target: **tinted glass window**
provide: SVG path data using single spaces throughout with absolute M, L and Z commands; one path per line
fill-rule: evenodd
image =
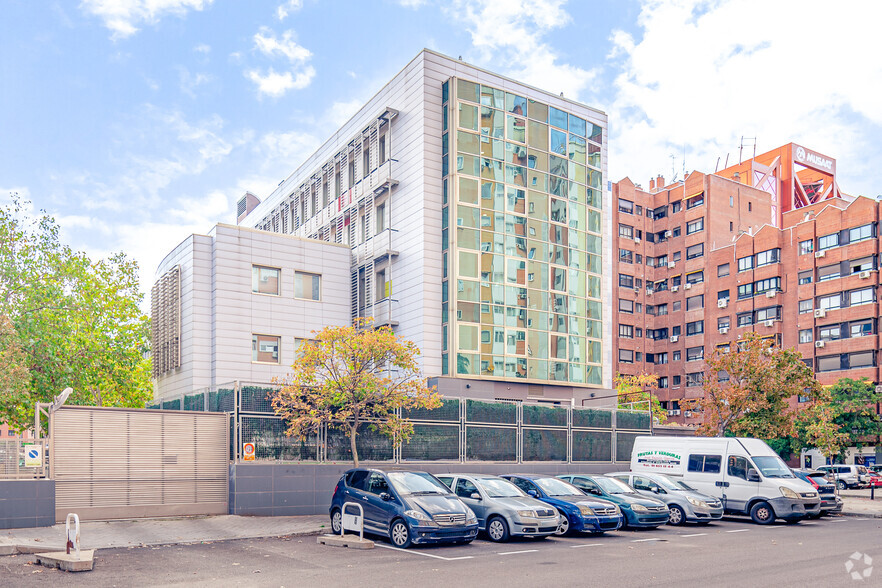
M 370 472 L 361 470 L 350 472 L 347 476 L 346 484 L 351 488 L 362 490 L 366 490 L 366 482 L 369 476 Z
M 720 473 L 720 468 L 722 459 L 720 455 L 689 455 L 688 471 L 694 472 L 713 473 Z
M 385 492 L 390 492 L 388 483 L 383 475 L 378 473 L 371 473 L 368 479 L 367 486 L 367 491 L 378 495 Z
M 455 494 L 460 497 L 470 498 L 473 493 L 478 493 L 478 490 L 474 484 L 470 481 L 463 479 L 459 479 L 456 484 Z
M 736 456 L 730 456 L 728 459 L 727 475 L 737 477 L 747 480 L 747 473 L 748 463 L 745 458 Z
M 513 478 L 509 480 L 519 488 L 525 492 L 532 490 L 536 490 L 535 486 L 530 481 L 518 478 Z

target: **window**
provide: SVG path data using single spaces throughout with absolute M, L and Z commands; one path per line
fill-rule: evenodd
M 748 462 L 745 457 L 735 456 L 728 456 L 727 473 L 728 476 L 738 477 L 747 480 Z
M 754 286 L 754 290 L 756 294 L 760 294 L 769 291 L 780 291 L 780 285 L 781 277 L 772 277 L 774 278 L 769 278 L 755 282 Z
M 619 324 L 619 336 L 623 338 L 633 338 L 633 325 L 627 325 Z
M 836 264 L 820 267 L 818 269 L 818 282 L 839 278 L 840 276 L 840 266 L 838 263 Z
M 254 265 L 252 267 L 252 292 L 261 294 L 280 295 L 280 269 Z
M 688 336 L 700 334 L 704 332 L 704 321 L 702 320 L 690 322 L 686 324 L 686 335 Z
M 643 329 L 639 327 L 638 326 L 635 330 L 635 337 L 640 338 L 644 337 L 643 336 Z
M 682 355 L 680 350 L 677 350 L 672 353 L 672 361 L 680 361 Z
M 699 386 L 703 385 L 704 376 L 703 372 L 696 372 L 692 373 L 686 373 L 686 386 L 689 387 Z
M 799 272 L 798 277 L 798 284 L 801 285 L 808 284 L 812 283 L 812 270 L 806 270 Z
M 704 195 L 705 194 L 701 193 L 686 200 L 686 208 L 689 209 L 702 205 L 704 202 Z
M 671 208 L 672 214 L 678 212 L 682 209 L 682 205 L 681 201 L 671 202 Z
M 728 301 L 730 297 L 729 290 L 728 289 L 724 290 L 718 291 L 718 301 L 721 300 L 726 300 Z
M 780 262 L 780 248 L 775 248 L 773 249 L 767 250 L 756 254 L 756 258 L 755 267 L 760 267 Z
M 254 334 L 252 337 L 252 362 L 279 364 L 279 359 L 280 337 L 276 336 Z
M 693 347 L 686 349 L 686 361 L 697 361 L 703 359 L 703 355 L 704 347 Z
M 813 309 L 813 300 L 800 300 L 799 303 L 799 308 L 798 310 L 799 314 L 811 313 Z
M 752 210 L 752 203 L 750 202 L 748 202 L 748 212 L 751 212 Z
M 738 300 L 749 298 L 754 295 L 754 287 L 752 283 L 740 285 L 738 287 Z
M 677 286 L 681 285 L 682 280 L 682 276 L 680 275 L 676 275 L 671 278 L 672 286 Z
M 633 238 L 633 227 L 628 225 L 620 224 L 619 227 L 619 236 L 623 238 L 629 238 L 629 239 Z
M 634 312 L 634 302 L 630 300 L 620 299 L 619 302 L 619 312 L 632 313 Z
M 730 267 L 728 263 L 718 265 L 718 277 L 725 277 L 730 275 Z
M 813 240 L 800 241 L 799 245 L 800 251 L 800 255 L 803 255 L 814 252 L 814 244 Z
M 718 317 L 718 329 L 729 328 L 730 326 L 730 318 L 729 316 L 725 316 L 723 317 Z
M 682 376 L 678 375 L 674 375 L 672 378 L 672 385 L 675 387 L 679 387 L 681 383 Z
M 681 227 L 679 226 L 675 226 L 672 230 L 672 237 L 679 237 L 681 234 Z
M 850 323 L 849 327 L 850 337 L 860 337 L 873 334 L 873 319 L 868 319 L 866 320 Z
M 869 239 L 873 237 L 873 223 L 849 229 L 849 242 L 853 243 Z
M 687 235 L 695 233 L 704 230 L 704 218 L 702 217 L 695 220 L 687 223 L 686 230 Z
M 635 263 L 637 264 L 641 264 L 643 263 L 643 259 L 642 255 L 638 254 L 636 254 L 635 257 Z
M 737 259 L 738 267 L 738 271 L 740 272 L 749 270 L 753 268 L 753 256 L 748 256 Z
M 304 272 L 295 272 L 295 290 L 294 297 L 301 299 L 314 300 L 316 301 L 321 300 L 321 276 L 317 274 L 313 274 Z
M 665 376 L 659 378 L 658 382 L 658 386 L 661 390 L 662 389 L 668 388 L 668 378 Z
M 837 293 L 837 294 L 821 297 L 818 298 L 818 308 L 826 310 L 839 309 L 841 306 L 841 302 L 842 298 L 841 294 Z
M 376 206 L 376 233 L 378 234 L 386 229 L 386 207 L 384 203 Z
M 658 353 L 654 355 L 652 363 L 659 365 L 663 365 L 668 363 L 668 355 L 665 351 L 665 353 Z
M 741 327 L 751 325 L 753 322 L 753 312 L 748 312 L 746 313 L 741 313 L 737 315 L 737 326 Z
M 829 235 L 823 236 L 818 238 L 818 249 L 819 251 L 835 247 L 839 245 L 839 233 L 834 233 Z
M 619 361 L 622 363 L 633 363 L 634 359 L 634 354 L 633 350 L 619 349 Z
M 755 319 L 757 323 L 768 320 L 780 320 L 781 316 L 781 307 L 777 306 L 769 307 L 757 310 L 756 313 L 756 319 Z
M 687 247 L 686 252 L 686 260 L 704 256 L 704 246 L 703 242 L 698 244 Z
M 819 327 L 818 332 L 818 339 L 826 341 L 835 340 L 839 340 L 841 337 L 841 327 L 839 324 L 823 327 Z
M 672 312 L 676 312 L 681 310 L 681 301 L 677 300 L 672 303 Z
M 672 257 L 672 261 L 676 263 L 680 261 L 681 259 L 681 251 L 677 251 L 673 253 Z
M 643 214 L 643 210 L 642 206 L 638 205 L 636 205 L 634 209 L 635 214 L 637 215 L 641 215 Z
M 633 263 L 633 252 L 629 250 L 625 249 L 619 249 L 619 261 L 622 263 L 626 263 L 630 264 Z
M 686 298 L 686 310 L 688 311 L 700 309 L 704 307 L 703 295 L 699 295 Z
M 632 201 L 627 200 L 619 198 L 618 203 L 618 211 L 624 213 L 629 214 L 633 214 L 634 210 L 634 205 Z
M 671 331 L 671 335 L 674 336 L 679 336 L 681 333 L 681 329 L 682 329 L 681 325 L 676 325 L 672 327 Z
M 849 305 L 854 306 L 871 303 L 875 301 L 874 290 L 873 287 L 849 292 Z
M 847 355 L 848 368 L 870 367 L 875 365 L 875 353 L 874 349 L 869 351 L 856 352 Z
M 634 280 L 633 276 L 625 274 L 619 274 L 619 287 L 632 288 L 634 287 Z
M 692 284 L 703 283 L 704 279 L 703 271 L 698 271 L 686 275 L 686 284 Z
M 799 331 L 799 343 L 809 343 L 813 341 L 813 334 L 811 329 L 804 329 Z
M 848 263 L 851 274 L 859 273 L 865 271 L 870 271 L 875 269 L 874 264 L 874 256 L 868 256 L 863 258 L 852 260 Z

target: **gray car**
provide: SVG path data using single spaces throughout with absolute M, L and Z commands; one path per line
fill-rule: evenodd
M 557 510 L 541 501 L 527 495 L 520 489 L 509 481 L 493 475 L 471 474 L 445 474 L 435 476 L 446 484 L 462 501 L 474 511 L 478 519 L 480 529 L 484 530 L 490 540 L 497 542 L 507 541 L 511 536 L 526 536 L 543 538 L 555 533 L 559 525 L 559 516 Z
M 669 525 L 680 525 L 686 522 L 707 523 L 714 520 L 720 520 L 723 515 L 723 506 L 719 499 L 697 492 L 684 483 L 662 474 L 652 473 L 645 473 L 635 474 L 631 472 L 619 472 L 606 475 L 623 481 L 633 487 L 639 494 L 656 498 L 666 503 L 670 510 Z

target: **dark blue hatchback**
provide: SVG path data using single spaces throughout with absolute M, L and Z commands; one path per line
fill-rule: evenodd
M 461 501 L 441 482 L 429 473 L 414 471 L 384 472 L 380 470 L 359 468 L 346 471 L 336 486 L 329 511 L 333 533 L 339 533 L 342 523 L 342 506 L 348 502 L 360 504 L 364 512 L 364 531 L 388 537 L 395 546 L 405 548 L 413 544 L 449 542 L 469 543 L 477 536 L 478 523 L 474 512 Z
M 610 502 L 585 495 L 582 491 L 572 485 L 554 477 L 539 475 L 521 474 L 500 476 L 513 483 L 526 493 L 556 508 L 561 513 L 560 524 L 557 534 L 564 535 L 573 532 L 601 533 L 618 529 L 622 524 L 623 519 L 619 508 Z

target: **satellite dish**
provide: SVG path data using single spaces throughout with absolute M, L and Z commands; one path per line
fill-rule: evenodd
M 69 396 L 73 391 L 72 387 L 67 387 L 62 391 L 60 395 L 56 396 L 53 401 L 49 407 L 49 412 L 53 413 L 62 406 Z

